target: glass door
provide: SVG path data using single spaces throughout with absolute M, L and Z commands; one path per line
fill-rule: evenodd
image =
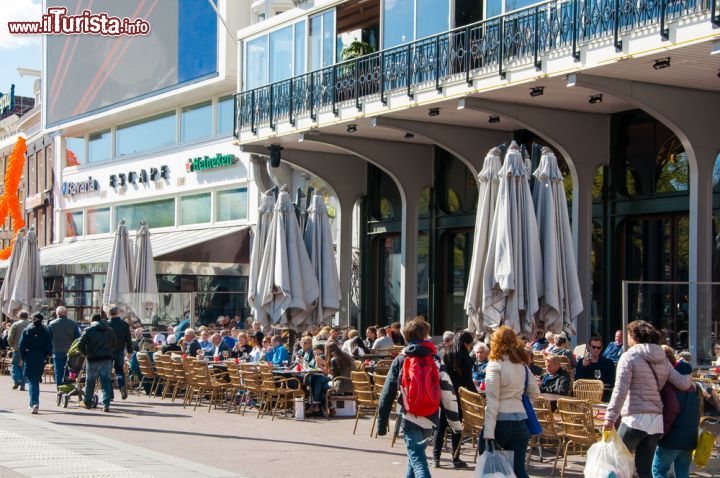
M 439 316 L 435 316 L 435 334 L 441 334 L 446 330 L 455 331 L 467 328 L 467 317 L 464 310 L 464 304 L 472 255 L 473 229 L 467 228 L 447 230 L 440 235 L 440 277 L 441 281 L 438 288 L 440 305 Z

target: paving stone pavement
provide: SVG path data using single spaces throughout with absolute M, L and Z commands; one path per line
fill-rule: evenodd
M 24 476 L 37 477 L 68 478 L 151 478 L 178 477 L 241 478 L 240 475 L 124 443 L 111 439 L 79 431 L 67 426 L 63 426 L 0 410 L 0 477 Z

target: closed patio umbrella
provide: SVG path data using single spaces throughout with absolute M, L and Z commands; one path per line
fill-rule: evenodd
M 325 203 L 321 194 L 313 194 L 310 206 L 307 211 L 307 223 L 304 236 L 304 240 L 314 272 L 319 284 L 319 297 L 312 322 L 318 324 L 326 324 L 328 319 L 337 313 L 340 306 L 341 294 L 337 262 L 332 240 L 329 220 Z
M 16 308 L 25 308 L 30 311 L 38 308 L 39 303 L 45 299 L 45 292 L 44 283 L 41 270 L 37 237 L 33 227 L 31 227 L 25 237 L 24 242 L 15 273 L 15 281 L 8 306 L 10 311 Z
M 507 325 L 517 332 L 531 332 L 534 326 L 534 314 L 539 310 L 538 299 L 543 289 L 541 270 L 542 263 L 536 219 L 524 161 L 518 145 L 513 141 L 507 151 L 503 166 L 499 173 L 500 178 L 497 201 L 492 223 L 487 257 L 484 272 L 483 316 L 486 322 L 493 329 L 500 325 Z
M 154 263 L 154 259 L 150 237 L 150 232 L 147 225 L 142 221 L 136 235 L 135 248 L 135 258 L 134 279 L 133 283 L 135 300 L 133 305 L 135 313 L 141 318 L 149 319 L 152 315 L 159 304 L 159 298 Z
M 258 285 L 259 273 L 267 238 L 269 226 L 272 219 L 274 204 L 272 192 L 267 192 L 263 195 L 258 212 L 258 221 L 254 230 L 250 260 L 250 271 L 248 287 L 248 302 L 253 312 L 253 317 L 260 322 L 263 327 L 267 328 L 271 326 L 269 316 L 261 304 L 257 299 L 261 295 L 258 289 Z
M 312 309 L 319 296 L 319 286 L 301 235 L 295 211 L 287 191 L 283 189 L 279 194 L 269 227 L 267 240 L 259 273 L 258 287 L 260 303 L 269 316 L 272 324 L 286 325 L 296 328 L 306 320 L 306 316 Z
M 556 333 L 565 332 L 569 335 L 576 335 L 574 320 L 583 311 L 575 256 L 572 244 L 572 238 L 562 173 L 558 165 L 556 157 L 550 148 L 543 148 L 539 165 L 534 174 L 536 179 L 533 191 L 533 196 L 539 233 L 539 242 L 542 253 L 544 290 L 541 302 L 539 318 L 543 318 L 546 330 Z
M 103 308 L 107 307 L 113 304 L 122 304 L 127 305 L 134 290 L 134 257 L 131 243 L 124 219 L 119 222 L 115 235 L 113 246 L 109 261 L 105 285 L 103 293 Z
M 472 333 L 483 331 L 484 327 L 482 314 L 483 292 L 483 276 L 488 250 L 491 224 L 494 214 L 499 184 L 498 174 L 502 166 L 501 157 L 501 150 L 497 148 L 492 148 L 484 159 L 483 167 L 478 176 L 480 184 L 471 263 L 465 301 L 465 310 L 468 316 L 468 330 Z
M 10 299 L 14 286 L 17 277 L 16 272 L 25 241 L 26 229 L 22 227 L 17 234 L 14 242 L 3 283 L 0 289 L 0 301 L 2 304 L 2 312 L 9 316 L 11 312 L 10 305 Z

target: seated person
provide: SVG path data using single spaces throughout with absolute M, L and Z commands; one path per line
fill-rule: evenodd
M 568 339 L 563 336 L 556 337 L 556 348 L 552 352 L 552 354 L 557 355 L 564 356 L 568 358 L 569 365 L 569 369 L 572 370 L 576 368 L 577 364 L 576 360 L 572 352 L 569 348 L 569 343 Z
M 205 356 L 214 357 L 220 357 L 221 360 L 225 357 L 224 354 L 225 352 L 229 356 L 231 352 L 231 348 L 227 344 L 219 333 L 216 333 L 211 336 L 210 340 L 213 346 L 210 354 Z
M 333 382 L 333 378 L 340 377 L 350 378 L 351 372 L 355 370 L 354 360 L 350 355 L 342 351 L 336 342 L 331 341 L 326 343 L 325 348 L 325 360 L 321 359 L 319 355 L 315 355 L 319 368 L 323 369 L 326 375 L 314 374 L 311 377 L 310 383 L 313 395 L 313 405 L 311 409 L 311 413 L 322 413 L 320 405 L 323 403 L 327 392 L 332 385 L 336 393 L 352 393 L 352 383 L 348 380 L 342 380 Z M 330 415 L 334 415 L 334 409 L 330 408 Z
M 572 388 L 572 381 L 568 372 L 561 367 L 560 358 L 556 355 L 552 354 L 547 356 L 545 361 L 546 365 L 546 372 L 541 376 L 540 383 L 540 389 L 541 393 L 547 393 L 570 396 Z
M 366 354 L 370 353 L 370 349 L 367 348 L 361 338 L 358 331 L 354 329 L 350 329 L 347 334 L 347 340 L 343 343 L 342 348 L 343 351 L 354 357 L 360 357 Z
M 282 345 L 282 341 L 280 335 L 274 335 L 271 340 L 271 346 L 266 351 L 266 360 L 274 366 L 280 367 L 288 365 L 290 358 L 289 353 L 286 348 Z
M 299 343 L 300 343 L 300 348 L 295 354 L 293 358 L 293 363 L 301 363 L 304 361 L 309 365 L 314 359 L 312 348 L 312 337 L 308 336 L 303 336 Z
M 595 336 L 590 339 L 588 347 L 589 354 L 578 363 L 575 375 L 575 379 L 602 380 L 606 388 L 613 388 L 615 381 L 615 364 L 608 358 L 601 355 L 603 345 L 602 340 L 599 336 Z
M 170 334 L 167 338 L 167 345 L 162 347 L 162 354 L 168 354 L 174 352 L 182 352 L 182 348 L 177 344 L 177 340 L 175 334 Z
M 256 331 L 251 337 L 253 347 L 250 353 L 250 362 L 256 362 L 260 361 L 264 353 L 263 346 L 264 334 L 260 331 Z
M 688 351 L 681 351 L 677 356 L 677 360 L 674 364 L 675 369 L 680 373 L 684 375 L 688 375 L 692 374 L 693 367 L 692 366 L 692 354 Z
M 205 354 L 211 354 L 213 347 L 212 343 L 210 340 L 210 336 L 209 332 L 207 328 L 203 328 L 200 332 L 200 338 L 199 343 L 201 348 Z
M 526 364 L 533 375 L 538 378 L 543 374 L 543 369 L 534 363 L 534 354 L 530 351 L 526 353 Z
M 184 340 L 185 344 L 184 346 L 185 352 L 188 356 L 192 357 L 196 357 L 201 349 L 199 341 L 197 339 L 195 330 L 189 328 L 185 330 Z
M 548 343 L 547 339 L 545 337 L 542 333 L 542 331 L 541 330 L 538 334 L 537 339 L 532 343 L 531 350 L 533 352 L 541 352 L 547 347 Z
M 623 351 L 623 334 L 622 330 L 618 330 L 615 334 L 615 341 L 610 343 L 607 347 L 603 354 L 603 356 L 611 360 L 616 364 L 617 364 Z
M 233 336 L 232 338 L 232 333 L 230 329 L 223 329 L 220 333 L 222 339 L 228 346 L 231 350 L 235 347 L 237 341 Z
M 388 337 L 387 330 L 381 327 L 377 329 L 378 337 L 373 344 L 372 349 L 376 352 L 392 349 L 394 347 L 394 343 L 392 338 Z
M 476 388 L 480 388 L 485 381 L 486 369 L 488 362 L 489 348 L 482 342 L 478 342 L 474 345 L 473 349 L 475 360 L 472 371 L 473 379 Z
M 237 336 L 237 342 L 232 351 L 232 356 L 235 358 L 240 358 L 249 356 L 251 353 L 253 348 L 249 345 L 248 340 L 248 335 L 244 332 L 240 332 Z

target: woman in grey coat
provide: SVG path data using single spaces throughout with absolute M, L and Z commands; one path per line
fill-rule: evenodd
M 679 390 L 685 390 L 692 385 L 691 376 L 683 376 L 674 369 L 666 358 L 663 350 L 658 344 L 660 340 L 660 334 L 650 323 L 640 320 L 629 323 L 627 327 L 629 350 L 622 354 L 618 363 L 614 389 L 605 417 L 604 430 L 613 430 L 618 417 L 622 417 L 618 433 L 630 451 L 635 453 L 635 467 L 638 478 L 652 478 L 651 466 L 657 443 L 663 432 L 663 404 L 660 396 L 660 392 L 667 380 Z

